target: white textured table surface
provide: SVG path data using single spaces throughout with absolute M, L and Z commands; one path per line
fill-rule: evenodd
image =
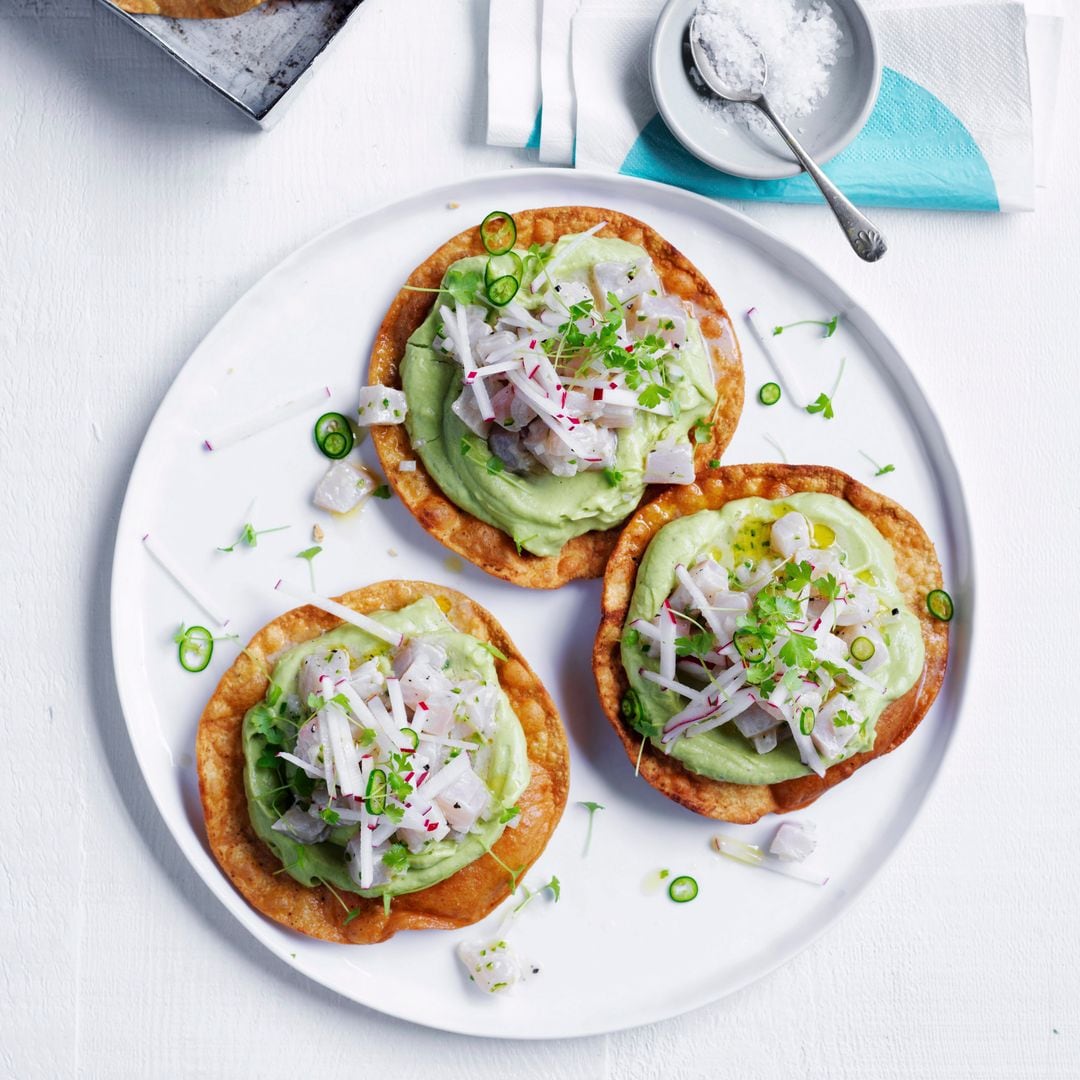
M 546 1077 L 1075 1077 L 1080 1074 L 1080 840 L 1071 763 L 1079 720 L 1070 687 L 1080 644 L 1080 564 L 1069 541 L 1080 533 L 1078 389 L 1080 270 L 1078 19 L 1069 24 L 1058 155 L 1036 214 L 1015 218 L 880 212 L 892 249 L 882 265 L 866 269 L 847 253 L 823 209 L 756 206 L 746 212 L 822 259 L 899 341 L 950 432 L 976 527 L 980 590 L 975 663 L 963 723 L 939 784 L 901 851 L 845 920 L 781 971 L 722 1003 L 669 1023 L 607 1037 L 542 1045 L 463 1039 L 387 1020 L 317 987 L 273 959 L 240 930 L 180 857 L 141 780 L 124 730 L 111 671 L 107 598 L 115 524 L 128 473 L 153 410 L 188 353 L 241 292 L 294 247 L 343 218 L 432 183 L 526 163 L 523 156 L 482 146 L 484 0 L 367 0 L 348 33 L 274 132 L 260 133 L 106 11 L 83 0 L 0 0 L 0 693 L 9 704 L 0 785 L 8 798 L 0 844 L 0 1077 L 329 1076 L 349 1072 L 469 1078 Z

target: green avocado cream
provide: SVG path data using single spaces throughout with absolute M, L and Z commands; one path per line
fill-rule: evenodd
M 481 774 L 492 796 L 488 815 L 461 842 L 448 838 L 427 844 L 419 853 L 408 853 L 406 866 L 394 872 L 387 883 L 360 891 L 345 865 L 344 846 L 360 826 L 336 826 L 324 842 L 307 845 L 271 828 L 275 821 L 291 804 L 297 792 L 284 784 L 294 783 L 297 772 L 291 765 L 268 765 L 276 750 L 259 731 L 260 710 L 274 709 L 287 733 L 282 749 L 292 749 L 298 724 L 309 715 L 296 697 L 300 665 L 307 655 L 337 647 L 347 648 L 354 667 L 373 656 L 390 653 L 390 646 L 353 626 L 344 625 L 282 653 L 276 660 L 266 701 L 247 712 L 241 732 L 245 757 L 245 786 L 251 822 L 258 836 L 270 847 L 291 876 L 308 887 L 321 883 L 366 897 L 399 895 L 423 889 L 442 881 L 481 856 L 498 840 L 506 826 L 500 819 L 501 812 L 513 806 L 529 783 L 530 771 L 524 732 L 503 691 L 499 692 L 486 774 Z M 407 640 L 423 639 L 446 650 L 450 678 L 498 684 L 492 655 L 477 639 L 455 630 L 435 600 L 427 596 L 397 611 L 375 613 L 374 619 L 404 634 Z
M 644 475 L 646 455 L 663 439 L 686 443 L 691 425 L 709 416 L 717 396 L 710 357 L 696 319 L 687 320 L 687 340 L 677 357 L 685 376 L 674 388 L 680 411 L 676 418 L 638 411 L 632 426 L 619 431 L 614 472 L 585 471 L 567 479 L 546 472 L 521 476 L 489 468 L 491 454 L 484 439 L 475 436 L 450 408 L 462 390 L 461 366 L 437 357 L 432 347 L 439 321 L 438 306 L 452 301 L 445 291 L 438 296 L 428 317 L 409 339 L 402 365 L 402 384 L 408 404 L 407 431 L 420 458 L 445 495 L 459 507 L 510 535 L 521 549 L 539 556 L 556 555 L 572 537 L 620 524 L 634 509 L 645 491 Z M 601 261 L 635 262 L 648 257 L 642 248 L 617 239 L 588 237 L 562 258 L 559 253 L 574 239 L 568 234 L 555 243 L 550 264 L 558 281 L 590 281 L 592 267 Z M 534 310 L 544 302 L 544 292 L 532 293 L 529 286 L 536 273 L 535 260 L 529 260 L 515 303 Z M 486 256 L 459 259 L 450 270 L 484 272 Z
M 919 619 L 907 609 L 896 582 L 895 562 L 890 546 L 869 520 L 840 498 L 818 493 L 796 493 L 782 500 L 770 501 L 754 497 L 731 502 L 718 511 L 704 511 L 667 523 L 653 538 L 640 565 L 626 623 L 639 619 L 652 621 L 677 585 L 675 566 L 692 564 L 705 553 L 727 568 L 773 554 L 769 544 L 770 523 L 792 510 L 801 512 L 812 526 L 815 546 L 837 549 L 845 565 L 878 596 L 881 607 L 900 611 L 889 629 L 889 662 L 873 675 L 889 689 L 884 696 L 858 683 L 852 694 L 867 720 L 845 749 L 845 757 L 873 747 L 876 721 L 888 703 L 902 696 L 916 683 L 925 661 Z M 769 784 L 806 775 L 811 771 L 801 762 L 796 744 L 788 739 L 766 754 L 758 754 L 751 743 L 730 723 L 700 734 L 679 738 L 669 745 L 671 755 L 696 774 L 738 784 Z M 621 649 L 622 664 L 641 705 L 641 715 L 629 722 L 658 748 L 665 723 L 686 704 L 683 698 L 641 677 L 641 668 L 657 669 L 656 655 L 644 652 L 645 639 L 625 634 Z

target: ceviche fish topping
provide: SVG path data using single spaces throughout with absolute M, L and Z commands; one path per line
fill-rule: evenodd
M 249 778 L 271 772 L 281 785 L 253 784 L 252 820 L 269 822 L 269 839 L 294 877 L 332 881 L 353 891 L 395 894 L 429 886 L 485 852 L 506 826 L 515 826 L 520 812 L 513 803 L 529 781 L 523 732 L 497 680 L 489 646 L 453 629 L 434 601 L 427 598 L 379 619 L 393 630 L 384 642 L 355 627 L 342 627 L 289 652 L 278 663 L 267 699 L 247 715 L 245 735 L 259 738 L 258 759 L 249 762 Z M 274 839 L 292 842 L 285 850 Z
M 614 470 L 619 431 L 632 426 L 637 411 L 677 418 L 681 403 L 675 389 L 685 376 L 677 358 L 690 333 L 698 333 L 681 301 L 665 294 L 652 262 L 644 252 L 634 261 L 599 261 L 584 275 L 564 276 L 560 269 L 579 243 L 603 226 L 572 239 L 558 255 L 545 262 L 541 253 L 524 256 L 536 262 L 530 290 L 542 301 L 529 307 L 512 301 L 500 306 L 459 295 L 439 305 L 434 351 L 461 366 L 463 387 L 451 408 L 474 434 L 486 439 L 495 458 L 513 474 L 542 470 L 565 478 L 587 470 Z M 691 444 L 672 444 L 649 452 L 645 481 L 690 483 L 694 475 Z
M 873 724 L 883 707 L 911 687 L 922 659 L 921 638 L 888 577 L 891 568 L 877 564 L 874 570 L 853 565 L 833 529 L 821 520 L 840 500 L 818 495 L 806 508 L 822 511 L 816 524 L 797 508 L 779 506 L 775 519 L 743 518 L 731 549 L 708 549 L 693 560 L 674 565 L 674 588 L 663 597 L 654 619 L 633 618 L 626 635 L 643 658 L 638 678 L 675 696 L 680 704 L 657 723 L 654 742 L 670 753 L 680 744 L 724 728 L 742 737 L 722 747 L 729 756 L 740 745 L 764 757 L 790 739 L 803 766 L 816 773 L 873 744 Z M 834 524 L 854 538 L 863 526 L 867 544 L 885 541 L 850 507 Z M 711 764 L 701 753 L 684 761 L 692 768 Z

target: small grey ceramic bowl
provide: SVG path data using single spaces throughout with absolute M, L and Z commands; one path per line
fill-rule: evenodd
M 708 107 L 705 100 L 715 95 L 693 82 L 688 29 L 698 0 L 669 0 L 659 16 L 651 44 L 650 76 L 653 95 L 663 119 L 676 138 L 695 156 L 725 173 L 752 179 L 779 179 L 797 176 L 802 170 L 781 139 L 771 128 L 767 133 L 759 132 Z M 789 124 L 799 141 L 820 164 L 829 160 L 846 147 L 864 126 L 877 99 L 882 69 L 876 39 L 870 21 L 858 0 L 827 0 L 844 36 L 838 59 L 830 71 L 830 89 L 812 113 Z M 746 0 L 759 3 L 769 0 Z

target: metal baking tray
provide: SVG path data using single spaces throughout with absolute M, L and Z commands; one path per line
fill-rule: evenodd
M 296 88 L 306 80 L 321 55 L 354 14 L 362 0 L 272 0 L 241 15 L 223 19 L 193 20 L 129 14 L 108 0 L 100 1 L 265 129 L 280 117 L 285 99 L 295 96 Z

